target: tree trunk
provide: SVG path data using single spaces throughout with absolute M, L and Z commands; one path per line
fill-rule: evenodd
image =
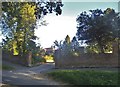
M 23 40 L 24 39 L 22 46 L 23 51 L 23 55 L 21 56 L 25 56 L 26 44 L 26 29 L 25 27 L 24 34 Z

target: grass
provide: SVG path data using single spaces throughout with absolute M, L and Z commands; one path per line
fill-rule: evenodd
M 49 76 L 58 81 L 61 81 L 69 84 L 76 85 L 118 85 L 118 72 L 106 71 L 95 71 L 91 70 L 87 71 L 71 70 L 57 70 L 59 71 L 55 71 L 47 73 L 48 75 Z
M 0 67 L 0 69 L 5 70 L 14 70 L 15 68 L 11 66 L 6 65 L 2 65 L 2 67 Z
M 17 87 L 19 86 L 14 86 L 9 84 L 5 84 L 0 87 Z

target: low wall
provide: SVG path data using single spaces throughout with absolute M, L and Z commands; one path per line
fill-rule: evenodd
M 65 56 L 64 57 L 59 54 L 61 53 L 58 53 L 55 57 L 55 67 L 58 68 L 69 68 L 76 67 L 74 68 L 78 67 L 120 67 L 120 66 L 118 66 L 118 53 L 102 53 L 104 54 L 100 53 L 102 54 L 97 54 L 91 53 L 93 54 L 85 53 L 84 53 L 79 56 L 75 56 L 71 55 Z
M 2 51 L 2 60 L 6 60 L 14 63 L 20 64 L 26 66 L 28 66 L 28 59 L 29 55 L 26 55 L 25 58 L 15 55 L 12 55 L 12 53 L 7 53 L 9 52 Z

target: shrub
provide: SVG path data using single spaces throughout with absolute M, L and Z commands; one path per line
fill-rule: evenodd
M 33 64 L 43 62 L 45 63 L 47 61 L 43 58 L 41 57 L 37 57 L 37 56 L 33 58 L 32 57 L 32 62 Z
M 46 60 L 53 60 L 53 58 L 54 60 L 53 55 L 47 55 L 43 58 Z

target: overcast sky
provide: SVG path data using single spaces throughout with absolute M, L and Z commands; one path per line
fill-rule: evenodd
M 107 8 L 112 8 L 116 10 L 117 12 L 118 10 L 118 3 L 116 2 L 63 2 L 64 4 L 63 9 L 62 7 L 63 12 L 62 15 L 58 16 L 55 16 L 55 14 L 51 14 L 46 16 L 45 19 L 49 24 L 47 25 L 49 26 L 44 26 L 38 27 L 37 31 L 36 29 L 36 34 L 40 39 L 41 46 L 44 48 L 51 47 L 51 46 L 55 40 L 61 41 L 59 40 L 64 40 L 67 35 L 69 35 L 71 39 L 76 35 L 77 30 L 76 25 L 77 27 L 76 19 L 79 14 L 84 11 L 87 11 L 91 9 L 101 9 L 105 10 Z M 63 0 L 61 1 L 66 1 L 67 0 Z

